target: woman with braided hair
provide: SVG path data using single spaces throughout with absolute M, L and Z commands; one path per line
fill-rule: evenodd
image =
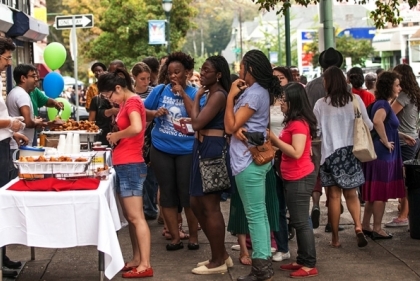
M 211 158 L 220 157 L 224 151 L 228 150 L 229 146 L 225 137 L 224 118 L 227 95 L 230 89 L 230 75 L 229 66 L 225 58 L 221 56 L 210 56 L 203 64 L 200 71 L 200 81 L 201 85 L 194 99 L 191 115 L 192 126 L 195 132 L 192 166 L 190 180 L 190 199 L 191 207 L 201 226 L 204 233 L 209 240 L 211 251 L 211 259 L 198 263 L 196 268 L 191 271 L 195 274 L 211 274 L 226 273 L 228 268 L 234 265 L 226 250 L 224 242 L 225 234 L 225 228 L 224 219 L 220 208 L 221 194 L 226 190 L 204 193 L 203 188 L 202 178 L 199 167 L 199 157 L 204 158 Z M 200 108 L 200 102 L 205 94 L 206 96 L 206 102 L 204 106 Z M 229 166 L 229 155 L 226 155 L 226 165 Z
M 231 166 L 239 194 L 244 206 L 253 247 L 252 260 L 252 269 L 250 274 L 236 279 L 240 281 L 250 281 L 271 280 L 274 274 L 271 261 L 270 231 L 266 208 L 265 195 L 266 191 L 265 182 L 267 172 L 271 169 L 271 163 L 256 165 L 248 148 L 250 146 L 244 133 L 258 132 L 266 136 L 266 131 L 269 121 L 270 106 L 274 101 L 274 97 L 281 96 L 281 88 L 278 78 L 273 75 L 271 64 L 265 55 L 260 50 L 251 50 L 245 54 L 240 65 L 239 79 L 233 82 L 228 96 L 224 120 L 226 133 L 232 134 L 230 146 Z M 240 94 L 235 104 L 233 99 Z

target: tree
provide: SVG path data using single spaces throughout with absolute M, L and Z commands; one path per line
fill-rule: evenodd
M 361 67 L 365 67 L 365 63 L 367 58 L 374 56 L 375 51 L 371 44 L 370 40 L 355 39 L 351 36 L 344 36 L 336 38 L 336 49 L 342 53 L 344 59 L 347 57 L 351 57 L 352 61 L 352 65 L 360 65 Z M 318 38 L 311 43 L 310 48 L 314 55 L 312 59 L 312 63 L 314 67 L 319 66 Z M 345 68 L 345 60 L 343 66 Z
M 89 41 L 86 46 L 83 56 L 90 59 L 100 60 L 104 62 L 109 62 L 115 59 L 120 59 L 130 66 L 137 62 L 146 56 L 161 56 L 166 54 L 166 47 L 159 45 L 148 45 L 148 20 L 161 19 L 165 19 L 165 14 L 160 3 L 158 5 L 155 0 L 108 0 L 107 9 L 100 14 L 94 15 L 100 19 L 98 26 L 101 30 L 100 34 L 94 39 Z M 191 25 L 190 18 L 195 16 L 194 10 L 190 5 L 193 0 L 174 0 L 173 7 L 171 13 L 170 27 L 171 35 L 170 33 L 171 50 L 179 50 L 183 44 L 186 34 Z
M 370 13 L 370 16 L 374 22 L 375 26 L 378 28 L 383 28 L 388 21 L 394 25 L 398 25 L 402 21 L 402 17 L 400 17 L 399 9 L 399 0 L 391 0 L 387 1 L 375 0 L 376 9 Z M 259 9 L 264 9 L 268 11 L 272 9 L 274 10 L 278 10 L 278 13 L 283 12 L 291 6 L 291 2 L 287 0 L 251 0 L 255 3 L 260 5 Z M 305 6 L 305 7 L 311 4 L 316 4 L 320 2 L 320 0 L 295 0 L 296 3 Z M 416 6 L 418 2 L 417 0 L 407 0 L 408 3 L 411 9 Z M 369 2 L 369 0 L 354 0 L 354 4 L 365 4 Z M 280 9 L 276 6 L 279 4 L 281 5 Z M 338 1 L 343 2 L 343 0 L 338 0 Z M 348 0 L 344 0 L 344 1 L 348 2 Z

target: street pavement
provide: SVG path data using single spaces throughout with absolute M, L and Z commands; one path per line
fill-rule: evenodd
M 319 275 L 310 279 L 314 281 L 319 280 L 365 281 L 400 280 L 408 281 L 420 280 L 420 240 L 411 239 L 406 227 L 386 229 L 395 235 L 391 240 L 369 240 L 369 245 L 363 249 L 357 247 L 351 216 L 345 206 L 345 211 L 342 215 L 340 223 L 346 228 L 339 234 L 342 247 L 337 249 L 329 246 L 332 234 L 324 232 L 327 210 L 323 205 L 321 211 L 321 224 L 319 228 L 314 230 L 317 254 L 317 267 L 319 271 Z M 95 246 L 57 249 L 36 248 L 36 260 L 30 261 L 30 248 L 18 245 L 10 245 L 8 249 L 8 256 L 13 260 L 20 260 L 26 262 L 16 281 L 88 281 L 99 280 L 98 265 L 98 253 Z M 185 248 L 174 252 L 166 251 L 165 246 L 168 242 L 161 234 L 163 226 L 154 221 L 149 222 L 152 238 L 152 246 L 151 261 L 154 271 L 154 278 L 147 278 L 151 280 L 167 281 L 178 280 L 219 281 L 236 280 L 238 277 L 249 273 L 251 267 L 242 265 L 238 262 L 239 252 L 231 251 L 231 246 L 236 244 L 236 238 L 229 233 L 226 233 L 226 246 L 236 265 L 225 274 L 215 275 L 193 275 L 191 271 L 197 262 L 210 258 L 210 246 L 201 230 L 199 234 L 200 250 L 196 251 L 189 251 L 184 242 Z M 127 227 L 118 232 L 121 247 L 125 260 L 128 261 L 131 254 L 131 248 Z M 383 222 L 388 221 L 397 214 L 397 201 L 392 201 L 387 203 Z M 291 262 L 291 260 L 280 262 L 274 262 L 275 275 L 273 280 L 280 280 L 289 279 L 289 272 L 279 270 L 280 264 Z M 292 259 L 296 257 L 296 237 L 289 242 Z M 223 213 L 227 224 L 229 210 L 229 200 L 222 203 Z M 125 280 L 118 273 L 112 280 L 117 281 Z M 324 196 L 321 201 L 325 203 Z

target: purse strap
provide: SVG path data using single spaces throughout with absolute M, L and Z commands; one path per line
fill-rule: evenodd
M 227 150 L 226 151 L 227 147 L 227 139 L 226 135 L 223 137 L 225 141 L 224 140 L 224 145 L 222 151 L 222 158 L 225 159 L 225 157 Z M 197 151 L 199 158 L 200 159 L 201 159 L 201 155 L 198 147 L 197 146 Z
M 359 103 L 356 96 L 353 94 L 352 93 L 353 99 L 353 103 L 355 118 L 359 118 L 361 117 L 361 113 Z

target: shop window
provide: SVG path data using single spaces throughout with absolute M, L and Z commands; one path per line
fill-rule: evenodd
M 413 45 L 415 46 L 411 46 L 411 58 L 412 62 L 420 62 L 420 45 Z

